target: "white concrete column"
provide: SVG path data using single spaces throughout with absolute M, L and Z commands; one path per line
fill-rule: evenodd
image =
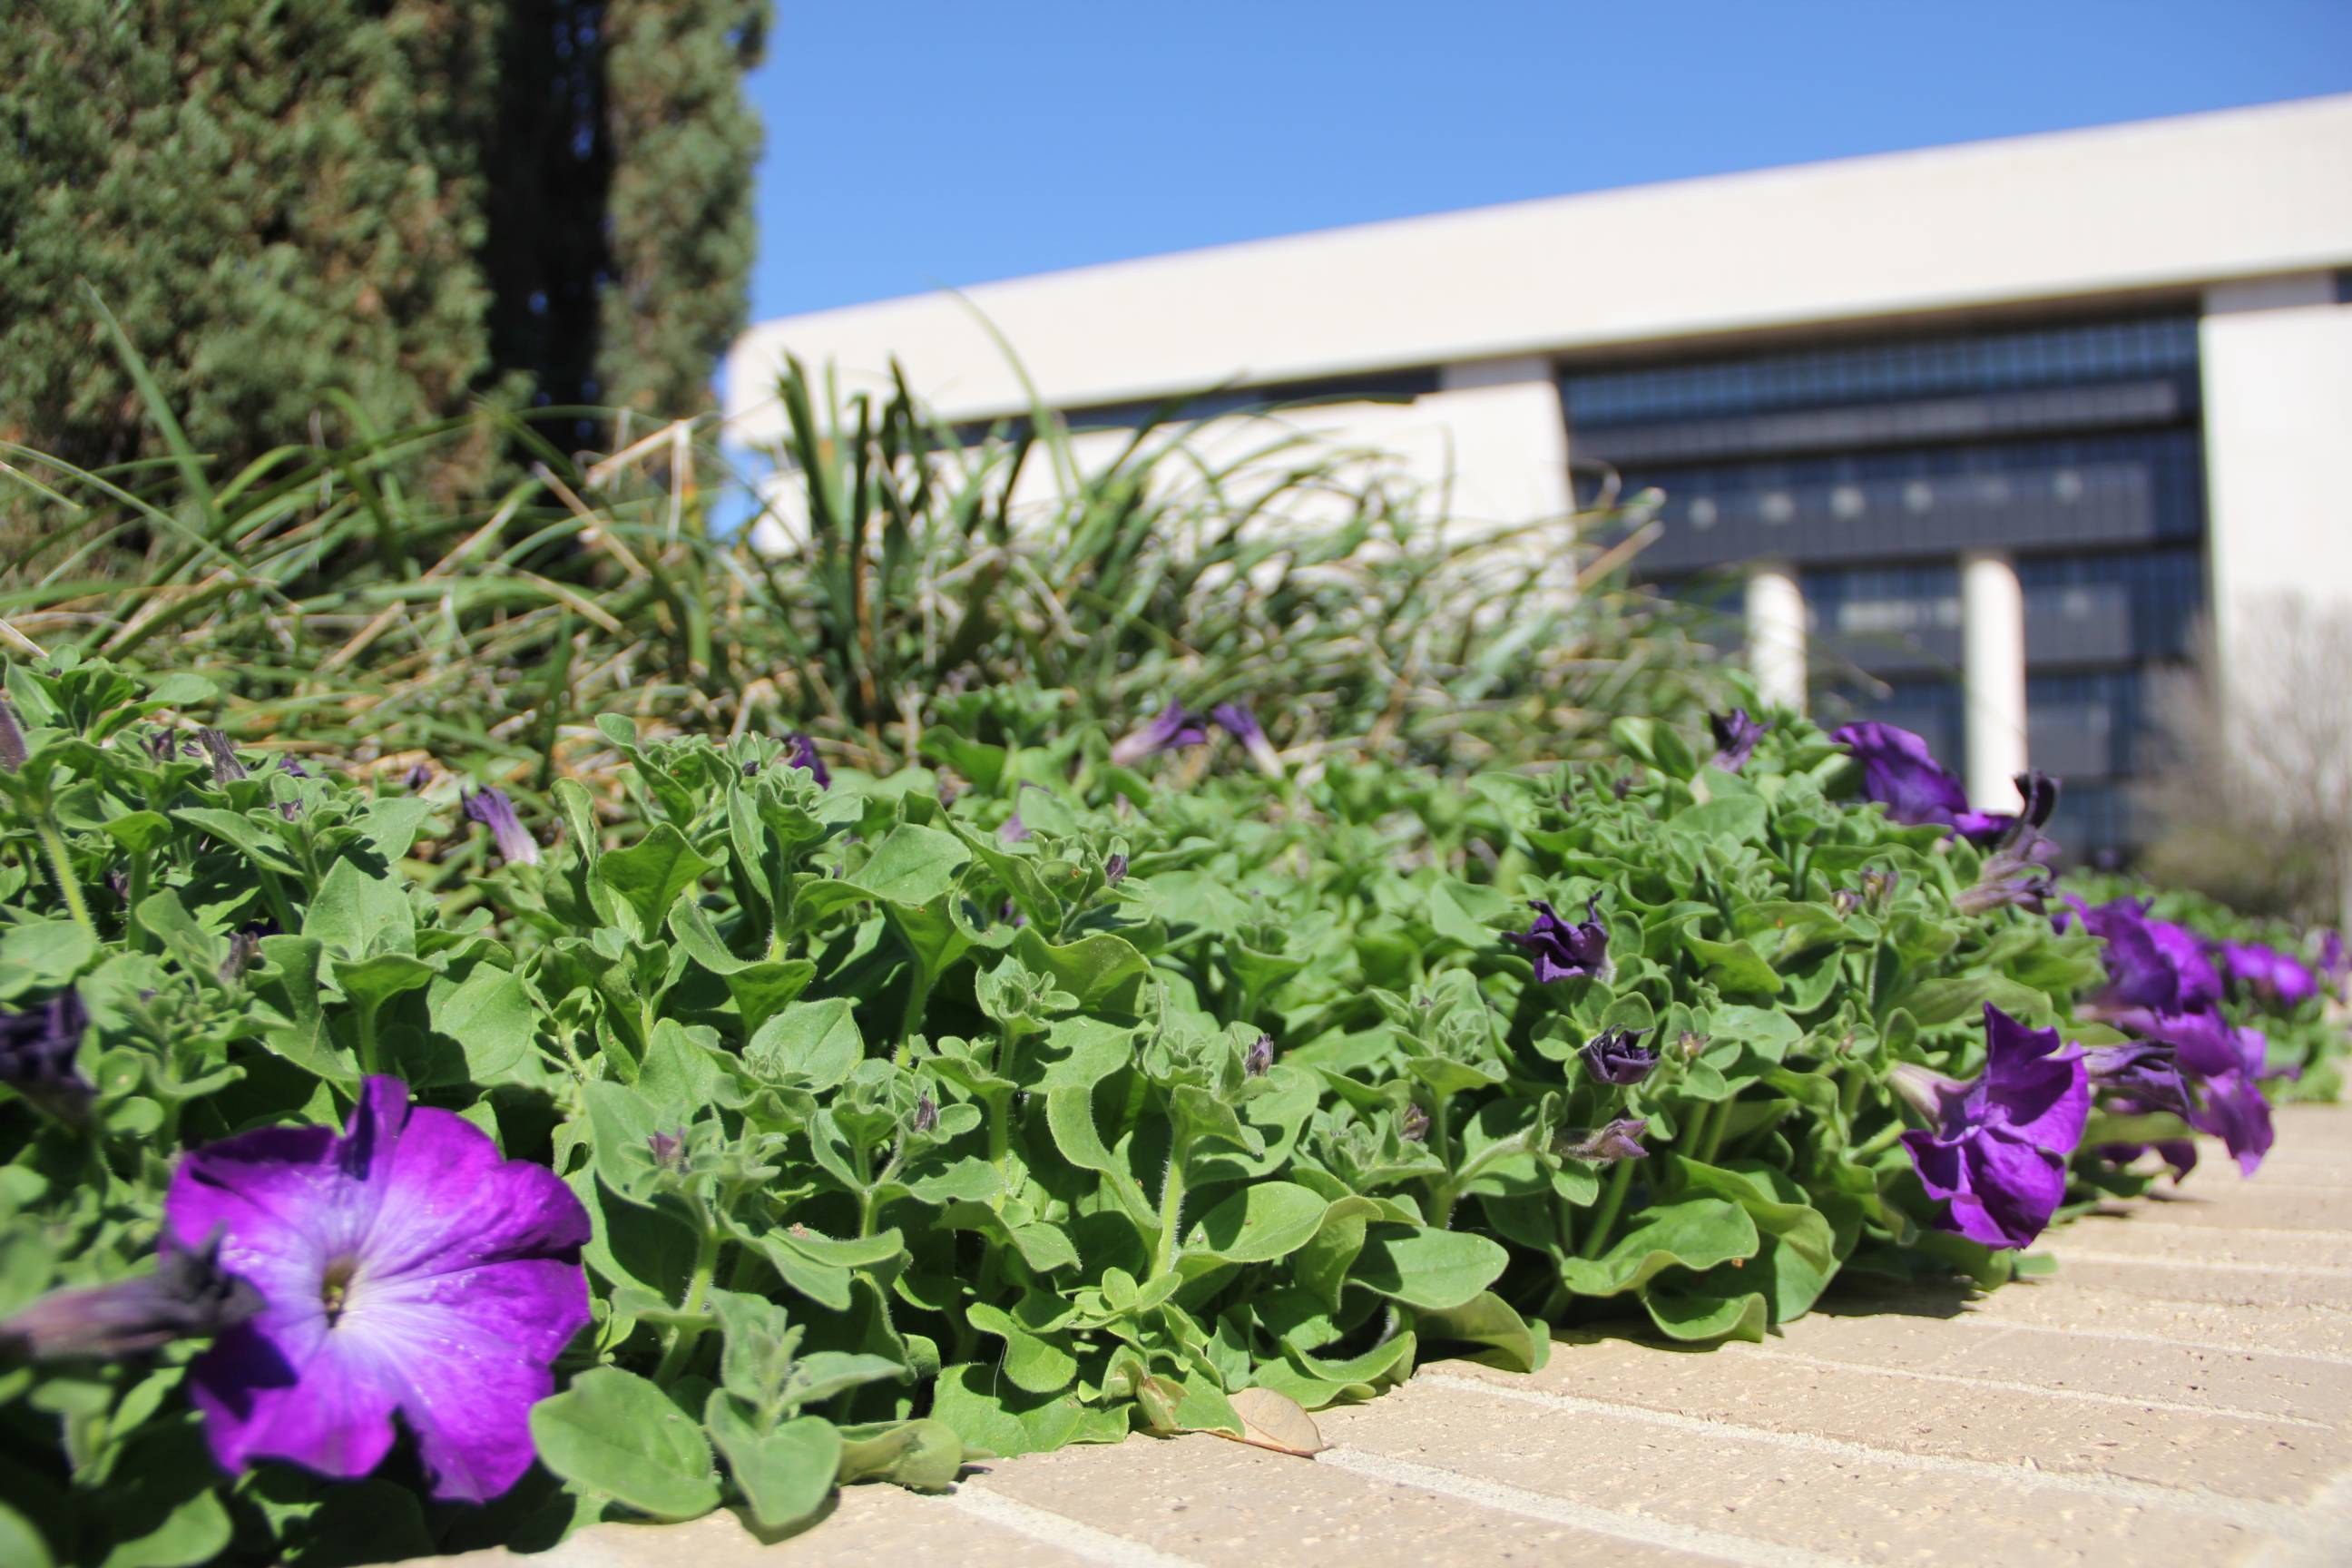
M 1753 565 L 1746 581 L 1745 611 L 1748 661 L 1763 702 L 1803 711 L 1807 705 L 1807 634 L 1805 601 L 1794 569 L 1783 563 L 1768 562 Z
M 2207 291 L 2200 328 L 2212 613 L 2228 683 L 2261 686 L 2281 615 L 2298 605 L 2321 613 L 2352 606 L 2352 483 L 2347 483 L 2347 459 L 2352 459 L 2352 306 L 2339 302 L 2335 276 L 2315 272 L 2216 286 Z
M 1971 804 L 1979 810 L 2006 810 L 2016 805 L 2015 776 L 2028 769 L 2025 689 L 2026 655 L 2023 599 L 2019 577 L 2008 556 L 1995 552 L 1969 552 L 1961 559 L 1964 710 L 1967 742 L 1967 789 Z
M 1440 368 L 1438 392 L 1415 400 L 1413 415 L 1443 429 L 1452 517 L 1463 522 L 1507 526 L 1568 517 L 1574 510 L 1568 467 L 1568 437 L 1554 365 L 1546 356 L 1525 356 L 1448 364 Z

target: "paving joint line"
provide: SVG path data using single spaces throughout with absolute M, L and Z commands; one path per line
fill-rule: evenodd
M 1810 1433 L 1790 1432 L 1535 1389 L 1520 1388 L 1444 1373 L 1426 1372 L 1411 1381 L 1564 1412 L 1636 1421 L 1680 1431 L 1748 1441 L 1820 1455 L 2046 1489 L 2064 1490 L 2106 1501 L 2192 1512 L 2282 1537 L 2304 1538 L 2311 1528 L 2294 1505 L 2237 1498 L 2199 1488 L 2176 1487 L 2084 1471 L 2063 1471 L 1885 1447 Z
M 1623 1541 L 1715 1558 L 1740 1568 L 1855 1568 L 1853 1560 L 1633 1513 L 1622 1512 L 1349 1446 L 1337 1446 L 1316 1455 L 1314 1462 L 1492 1510 L 1576 1528 Z
M 2352 1366 L 2352 1355 L 2314 1351 L 2285 1350 L 2246 1344 L 2229 1344 L 2217 1342 L 2195 1341 L 2140 1331 L 2083 1328 L 2008 1321 L 1964 1315 L 1943 1321 L 1961 1324 L 1983 1332 L 2031 1332 L 2158 1345 L 2168 1348 L 2233 1356 L 2255 1356 L 2306 1361 L 2335 1366 Z M 2201 1306 L 2209 1303 L 2163 1303 L 2182 1306 Z
M 2151 1411 L 2274 1424 L 2327 1432 L 2337 1430 L 2335 1424 L 2312 1418 L 2244 1409 L 2055 1386 L 2017 1380 L 1842 1361 L 1770 1346 L 1748 1358 L 1780 1364 L 1797 1364 L 1833 1371 L 1937 1383 L 1978 1389 L 2008 1391 L 2051 1398 Z
M 965 1481 L 950 1493 L 946 1501 L 973 1516 L 1104 1568 L 1205 1568 L 1198 1561 L 1162 1551 L 1120 1535 Z
M 2352 1266 L 2303 1265 L 2224 1261 L 2200 1258 L 2173 1258 L 2067 1247 L 2063 1242 L 2051 1250 L 2063 1269 L 2067 1262 L 2135 1266 L 2191 1272 L 2268 1276 L 2290 1276 L 2331 1279 L 2352 1279 Z

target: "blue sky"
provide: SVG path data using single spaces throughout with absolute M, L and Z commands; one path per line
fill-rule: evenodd
M 822 5 L 779 0 L 768 61 L 750 84 L 768 130 L 757 195 L 761 242 L 752 288 L 753 320 L 1067 267 L 1370 220 L 1681 177 L 2352 90 L 2352 0 L 875 0 Z

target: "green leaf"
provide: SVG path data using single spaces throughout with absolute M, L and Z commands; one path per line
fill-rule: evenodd
M 1560 1262 L 1561 1279 L 1572 1292 L 1600 1298 L 1638 1289 L 1668 1268 L 1680 1267 L 1698 1273 L 1735 1258 L 1744 1259 L 1755 1254 L 1759 1239 L 1755 1225 L 1738 1204 L 1710 1196 L 1688 1195 L 1654 1204 L 1641 1211 L 1631 1229 L 1597 1259 L 1566 1258 Z
M 614 1367 L 597 1367 L 579 1374 L 568 1389 L 535 1405 L 529 1419 L 539 1458 L 559 1477 L 587 1490 L 605 1495 L 655 1519 L 683 1521 L 718 1507 L 719 1492 L 709 1446 L 701 1430 L 652 1382 Z
M 1684 936 L 1685 946 L 1706 965 L 1707 975 L 1726 990 L 1769 994 L 1778 994 L 1783 984 L 1772 966 L 1745 940 L 1725 943 L 1702 938 L 1686 930 Z
M 1150 972 L 1149 961 L 1125 938 L 1100 932 L 1064 945 L 1049 944 L 1032 929 L 1024 927 L 1015 937 L 1013 952 L 1032 969 L 1050 973 L 1060 988 L 1076 997 L 1078 1006 L 1087 1012 L 1136 1013 L 1141 983 Z
M 21 1568 L 54 1568 L 54 1560 L 43 1537 L 23 1515 L 4 1502 L 0 1502 L 0 1561 Z
M 785 1006 L 759 1029 L 744 1047 L 744 1062 L 762 1081 L 792 1081 L 813 1091 L 831 1090 L 845 1082 L 865 1055 L 865 1045 L 848 998 L 830 998 L 814 1002 L 796 1002 Z
M 360 1007 L 374 1009 L 396 995 L 428 985 L 438 973 L 435 966 L 406 953 L 385 952 L 355 959 L 330 958 L 328 967 L 341 992 Z
M 63 987 L 89 963 L 99 951 L 95 938 L 72 920 L 32 920 L 8 929 L 0 939 L 0 997 L 13 998 L 34 990 L 47 991 Z
M 1318 1234 L 1329 1204 L 1317 1194 L 1302 1186 L 1281 1182 L 1258 1182 L 1218 1204 L 1197 1222 L 1184 1246 L 1182 1264 L 1190 1271 L 1203 1271 L 1223 1264 L 1267 1262 L 1297 1252 Z
M 893 828 L 854 878 L 856 884 L 879 900 L 910 908 L 924 906 L 942 898 L 953 885 L 955 874 L 971 856 L 951 833 L 903 822 Z
M 301 935 L 320 942 L 330 955 L 356 958 L 376 952 L 415 952 L 415 915 L 402 886 L 394 877 L 373 877 L 352 858 L 337 859 L 317 888 L 303 916 Z
M 452 984 L 446 977 L 436 977 L 428 990 L 427 1011 L 435 1029 L 457 1041 L 466 1058 L 468 1073 L 477 1084 L 488 1085 L 501 1081 L 531 1052 L 538 1017 L 523 982 L 512 973 L 485 964 L 477 967 L 462 984 Z
M 815 1415 L 789 1420 L 764 1435 L 754 1431 L 725 1392 L 713 1390 L 705 1407 L 705 1426 L 760 1528 L 772 1532 L 783 1530 L 815 1513 L 831 1492 L 842 1458 L 843 1441 L 831 1422 Z
M 1441 1311 L 1465 1306 L 1495 1282 L 1509 1260 L 1506 1249 L 1489 1238 L 1459 1232 L 1382 1223 L 1369 1228 L 1366 1243 L 1348 1282 L 1421 1310 Z
M 104 825 L 104 831 L 124 849 L 134 855 L 152 852 L 169 840 L 172 835 L 171 821 L 160 813 L 150 810 L 142 810 L 110 819 Z
M 1908 1009 L 1922 1028 L 1979 1019 L 1987 1002 L 2032 1027 L 2042 1027 L 2055 1020 L 2048 994 L 2000 975 L 1987 975 L 1927 980 L 1914 985 L 1900 998 L 1900 1005 Z
M 1660 1287 L 1643 1290 L 1640 1297 L 1654 1323 L 1669 1338 L 1685 1342 L 1715 1342 L 1728 1338 L 1752 1342 L 1762 1342 L 1769 1317 L 1765 1296 L 1752 1292 L 1730 1296 L 1719 1296 L 1699 1291 Z
M 1521 1372 L 1532 1372 L 1543 1366 L 1550 1345 L 1547 1332 L 1540 1325 L 1531 1325 L 1501 1297 L 1486 1290 L 1454 1309 L 1417 1312 L 1414 1317 L 1415 1331 L 1423 1340 L 1433 1342 L 1460 1342 L 1480 1345 L 1489 1352 L 1479 1359 Z
M 677 827 L 667 822 L 656 824 L 639 843 L 626 849 L 608 852 L 597 858 L 593 873 L 635 920 L 632 936 L 649 937 L 660 931 L 673 903 L 720 863 L 702 857 Z
M 932 1417 L 906 1422 L 884 1423 L 843 1429 L 844 1445 L 839 1473 L 842 1483 L 878 1479 L 923 1493 L 947 1490 L 961 1471 L 967 1451 L 965 1442 L 947 1421 Z M 1123 1415 L 1118 1422 L 1118 1436 L 1127 1434 Z M 1080 1437 L 1071 1440 L 1099 1441 L 1115 1439 Z M 1013 1422 L 1014 1431 L 1024 1430 L 1020 1422 Z

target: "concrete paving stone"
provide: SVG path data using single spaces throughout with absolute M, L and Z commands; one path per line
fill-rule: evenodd
M 1909 1380 L 1962 1378 L 2047 1391 L 2093 1401 L 2119 1401 L 2337 1425 L 2352 1408 L 2352 1363 L 2339 1365 L 2280 1356 L 2145 1341 L 2089 1339 L 1997 1323 L 1988 1331 L 1945 1319 L 1900 1315 L 1836 1316 L 1817 1312 L 1788 1325 L 1758 1354 L 1792 1356 L 1874 1370 Z
M 1711 1352 L 1675 1354 L 1637 1345 L 1604 1343 L 1559 1346 L 1548 1366 L 1531 1378 L 1457 1363 L 1441 1364 L 1433 1373 L 1785 1434 L 1809 1434 L 1897 1452 L 2030 1464 L 2045 1470 L 2113 1476 L 2287 1503 L 2305 1501 L 2352 1463 L 2352 1435 L 2317 1422 L 2194 1412 L 2177 1404 L 2164 1410 L 2073 1398 L 2019 1385 L 1889 1378 L 1874 1371 L 1792 1359 L 1773 1347 L 1727 1346 Z
M 1366 1405 L 1322 1415 L 1324 1435 L 1339 1445 L 1612 1510 L 1868 1563 L 2109 1563 L 2160 1540 L 2167 1561 L 2200 1563 L 2237 1562 L 2292 1516 L 2284 1508 L 2086 1478 L 2053 1477 L 2014 1466 L 2000 1473 L 1939 1458 L 1871 1453 L 1828 1439 L 1785 1441 L 1688 1418 L 1667 1422 L 1562 1405 L 1533 1405 L 1495 1391 L 1417 1381 Z
M 2061 1284 L 2090 1290 L 2106 1290 L 2158 1300 L 2272 1309 L 2308 1314 L 2315 1318 L 2336 1317 L 2352 1328 L 2352 1268 L 2325 1265 L 2209 1263 L 2185 1257 L 2148 1258 L 2063 1242 L 2048 1249 L 2060 1264 L 2055 1279 L 2028 1283 Z
M 1966 1328 L 1978 1331 L 2009 1325 L 2097 1337 L 2150 1338 L 2159 1341 L 2352 1364 L 2352 1314 L 2315 1309 L 2310 1300 L 2283 1306 L 2182 1299 L 2107 1288 L 2096 1282 L 2093 1269 L 2079 1266 L 2067 1270 L 2063 1285 L 2057 1279 L 2015 1281 L 1976 1300 L 1961 1321 Z M 1844 1312 L 1869 1311 L 1880 1301 L 1891 1308 L 1906 1299 L 1893 1293 L 1873 1297 L 1852 1295 L 1838 1310 Z M 1948 1298 L 1911 1296 L 1909 1301 L 1939 1301 Z
M 2088 1215 L 2043 1238 L 2034 1249 L 2063 1259 L 2074 1253 L 2124 1254 L 2160 1261 L 2176 1260 L 2193 1268 L 2231 1263 L 2273 1268 L 2336 1269 L 2352 1278 L 2352 1231 L 2305 1230 L 2252 1224 L 2200 1228 L 2172 1224 L 2166 1214 L 2143 1208 L 2127 1215 Z
M 1136 1437 L 1116 1447 L 1071 1448 L 1001 1466 L 965 1486 L 1047 1511 L 1204 1568 L 1262 1568 L 1270 1562 L 1344 1563 L 1350 1568 L 1429 1568 L 1490 1563 L 1551 1563 L 1601 1559 L 1642 1568 L 1671 1568 L 1709 1561 L 1692 1552 L 1637 1542 L 1458 1500 L 1208 1436 L 1196 1435 L 1170 1440 Z
M 890 1485 L 872 1484 L 838 1489 L 831 1512 L 814 1526 L 780 1542 L 764 1543 L 726 1510 L 680 1525 L 606 1523 L 583 1530 L 548 1552 L 525 1555 L 496 1548 L 432 1561 L 459 1568 L 760 1568 L 788 1563 L 793 1568 L 870 1568 L 876 1561 L 958 1564 L 958 1568 L 1096 1568 L 1103 1558 L 1056 1545 L 975 1515 L 948 1498 L 921 1496 Z
M 2182 1228 L 2225 1229 L 2251 1226 L 2305 1234 L 2352 1234 L 2352 1185 L 2339 1193 L 2256 1183 L 2259 1192 L 2235 1192 L 2227 1186 L 2199 1187 L 2177 1193 L 2164 1188 L 2126 1206 L 2145 1215 L 2150 1220 Z

